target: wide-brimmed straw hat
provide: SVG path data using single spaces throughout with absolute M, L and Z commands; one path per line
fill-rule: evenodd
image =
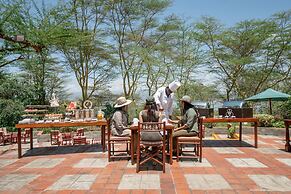
M 113 106 L 116 108 L 122 107 L 128 105 L 133 101 L 129 100 L 128 100 L 124 97 L 120 97 L 116 100 L 116 104 Z
M 187 95 L 184 96 L 179 100 L 185 102 L 193 106 L 193 104 L 191 102 L 191 97 Z

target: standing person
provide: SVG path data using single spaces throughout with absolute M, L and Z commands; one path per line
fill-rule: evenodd
M 112 117 L 111 122 L 111 132 L 113 136 L 130 136 L 131 131 L 130 130 L 128 124 L 128 105 L 133 101 L 129 100 L 128 100 L 124 97 L 119 97 L 117 100 L 115 106 L 113 107 L 117 109 L 116 110 Z
M 154 95 L 154 98 L 157 105 L 158 110 L 163 112 L 165 116 L 166 119 L 172 118 L 171 117 L 173 110 L 173 101 L 174 93 L 181 85 L 182 84 L 178 81 L 173 81 L 173 82 L 168 85 L 170 86 L 159 88 Z
M 181 120 L 177 122 L 170 120 L 169 121 L 173 123 L 180 124 L 181 126 L 177 128 L 174 129 L 173 138 L 173 146 L 174 154 L 176 151 L 176 147 L 177 137 L 184 136 L 198 136 L 198 130 L 197 121 L 198 115 L 195 110 L 193 105 L 191 103 L 191 99 L 188 95 L 184 96 L 180 99 L 183 116 Z
M 157 104 L 156 106 L 155 99 L 151 96 L 146 99 L 146 103 L 144 109 L 139 114 L 139 122 L 158 122 L 160 121 L 159 117 L 159 113 L 160 113 L 157 109 Z M 162 140 L 162 138 L 161 134 L 157 131 L 153 132 L 141 133 L 141 140 L 146 141 L 157 141 Z

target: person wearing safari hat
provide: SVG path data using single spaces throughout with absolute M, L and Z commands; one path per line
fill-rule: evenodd
M 124 97 L 119 97 L 117 100 L 115 106 L 114 104 L 114 108 L 116 108 L 116 110 L 112 117 L 111 122 L 111 131 L 112 135 L 117 136 L 130 136 L 131 131 L 130 130 L 128 124 L 128 105 L 133 101 L 129 100 L 128 100 Z
M 165 113 L 165 118 L 170 119 L 173 111 L 173 103 L 174 93 L 181 85 L 182 84 L 178 81 L 173 81 L 166 87 L 162 87 L 158 89 L 154 95 L 154 98 L 157 105 L 159 111 L 163 111 L 164 115 Z
M 173 149 L 175 153 L 176 151 L 176 147 L 177 137 L 184 136 L 197 136 L 198 134 L 198 130 L 197 121 L 198 115 L 195 109 L 194 110 L 194 105 L 191 104 L 191 100 L 190 96 L 185 95 L 180 99 L 181 107 L 181 111 L 183 115 L 181 120 L 177 122 L 174 123 L 176 123 L 181 125 L 182 126 L 174 129 L 173 138 Z M 175 122 L 171 120 L 168 121 L 173 123 Z

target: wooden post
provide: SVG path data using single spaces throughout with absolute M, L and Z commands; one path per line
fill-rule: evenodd
M 269 99 L 269 105 L 270 115 L 272 115 L 272 106 L 271 99 Z

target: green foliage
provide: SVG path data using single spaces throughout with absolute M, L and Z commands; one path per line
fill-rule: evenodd
M 257 118 L 258 118 L 259 122 L 258 126 L 261 127 L 272 127 L 274 122 L 275 122 L 275 117 L 271 115 L 267 114 L 258 114 L 254 116 Z
M 282 116 L 287 119 L 287 118 L 290 119 L 291 119 L 291 96 L 288 100 L 288 101 L 283 102 L 281 106 L 279 106 L 279 110 Z
M 111 104 L 107 103 L 105 105 L 105 109 L 102 109 L 103 113 L 104 111 L 104 116 L 106 119 L 110 119 L 115 111 L 115 109 Z
M 10 127 L 14 127 L 17 122 L 21 119 L 21 115 L 23 114 L 24 106 L 31 103 L 33 98 L 33 94 L 32 94 L 28 85 L 21 79 L 14 77 L 11 75 L 9 76 L 4 74 L 0 72 L 0 126 Z
M 21 115 L 23 114 L 24 108 L 23 104 L 20 101 L 16 100 L 4 99 L 0 99 L 0 126 L 8 126 L 12 127 L 16 125 L 14 124 L 17 124 L 20 119 L 21 121 Z
M 229 138 L 234 138 L 235 130 L 236 132 L 236 127 L 234 126 L 232 126 L 228 128 L 227 133 Z
M 267 20 L 248 20 L 239 22 L 235 26 L 228 28 L 221 26 L 215 18 L 207 17 L 202 18 L 200 22 L 196 23 L 194 30 L 196 38 L 208 48 L 207 53 L 208 65 L 210 72 L 215 73 L 217 77 L 221 82 L 226 90 L 226 99 L 235 98 L 245 98 L 255 94 L 269 87 L 278 86 L 290 77 L 290 61 L 288 55 L 290 48 L 289 39 L 290 41 L 290 27 L 291 11 L 288 11 L 278 14 Z
M 274 121 L 272 124 L 273 127 L 280 128 L 285 128 L 285 126 L 284 121 Z
M 56 129 L 52 128 L 42 128 L 41 130 L 43 134 L 50 134 L 51 131 Z

